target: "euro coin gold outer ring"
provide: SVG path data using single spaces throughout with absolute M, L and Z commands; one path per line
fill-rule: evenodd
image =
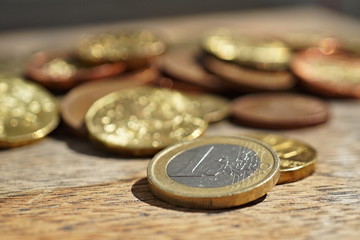
M 93 103 L 86 114 L 85 119 L 86 127 L 91 139 L 100 146 L 110 151 L 124 155 L 131 156 L 153 156 L 153 155 L 166 147 L 179 142 L 179 141 L 190 140 L 197 138 L 203 135 L 208 126 L 208 122 L 202 118 L 203 114 L 201 109 L 193 107 L 194 103 L 184 95 L 177 91 L 161 88 L 143 86 L 130 89 L 113 92 L 99 99 Z M 186 132 L 189 125 L 181 129 L 179 127 L 175 130 L 182 130 L 188 134 L 180 139 L 182 140 L 166 137 L 171 135 L 168 129 L 164 129 L 160 128 L 157 132 L 151 132 L 151 134 L 157 134 L 166 138 L 161 144 L 154 146 L 150 141 L 154 138 L 149 139 L 141 138 L 132 138 L 130 142 L 128 135 L 127 137 L 129 141 L 126 143 L 116 143 L 102 134 L 96 131 L 97 126 L 94 122 L 94 118 L 98 111 L 104 108 L 106 105 L 111 104 L 124 96 L 128 96 L 131 95 L 131 101 L 134 102 L 134 98 L 144 97 L 148 91 L 158 91 L 156 90 L 165 92 L 172 96 L 173 94 L 176 99 L 181 99 L 181 102 L 187 106 L 185 109 L 187 113 L 183 112 L 180 114 L 186 117 L 190 117 L 191 121 L 187 120 L 186 124 L 190 122 L 197 128 L 191 132 Z M 162 99 L 154 105 L 166 102 L 170 102 L 170 99 Z M 137 109 L 137 112 L 141 112 L 141 109 Z M 135 140 L 139 142 L 139 144 L 135 144 Z M 176 115 L 171 118 L 174 119 Z M 127 105 L 126 108 L 130 106 Z
M 281 184 L 293 182 L 300 180 L 312 174 L 315 170 L 317 158 L 317 152 L 314 148 L 307 144 L 301 141 L 274 134 L 264 133 L 256 133 L 254 134 L 248 134 L 247 136 L 264 142 L 272 147 L 279 156 L 280 162 L 280 177 L 277 184 Z M 308 156 L 306 158 L 302 158 L 301 161 L 291 159 L 285 159 L 287 154 L 291 154 L 293 158 L 294 147 L 297 148 L 302 149 L 308 153 Z M 294 166 L 285 165 L 288 161 L 299 164 Z M 278 144 L 272 143 L 272 140 L 275 140 Z M 277 145 L 278 145 L 281 149 L 277 150 Z M 286 146 L 287 145 L 288 152 L 286 152 Z M 282 141 L 280 144 L 278 141 Z M 285 147 L 281 148 L 281 145 Z M 292 146 L 292 149 L 288 148 Z M 283 151 L 280 153 L 279 151 Z
M 230 137 L 224 136 L 222 137 L 205 137 L 177 144 L 169 147 L 158 153 L 150 162 L 147 169 L 148 182 L 151 190 L 155 196 L 173 205 L 190 208 L 205 209 L 217 209 L 228 208 L 241 205 L 255 200 L 264 195 L 275 186 L 280 176 L 279 167 L 279 159 L 276 153 L 266 144 L 255 139 L 244 137 Z M 257 169 L 254 173 L 247 178 L 239 182 L 222 187 L 205 188 L 199 187 L 193 187 L 178 183 L 168 176 L 167 171 L 167 166 L 174 156 L 187 150 L 210 144 L 230 144 L 243 146 L 257 153 L 261 163 L 272 163 L 269 168 L 270 170 L 265 174 L 261 169 Z
M 23 79 L 10 75 L 12 76 L 0 76 L 0 90 L 1 96 L 7 96 L 1 93 L 1 89 L 8 91 L 11 89 L 12 92 L 24 91 L 23 95 L 19 92 L 21 99 L 16 99 L 16 96 L 10 96 L 14 100 L 7 99 L 6 105 L 12 103 L 12 111 L 5 115 L 3 121 L 9 124 L 14 120 L 19 124 L 27 119 L 31 115 L 33 119 L 34 117 L 39 118 L 38 122 L 31 123 L 38 125 L 38 129 L 29 132 L 25 131 L 25 133 L 21 130 L 26 129 L 26 125 L 18 126 L 20 128 L 12 127 L 19 130 L 15 133 L 13 131 L 12 135 L 6 134 L 4 136 L 0 136 L 0 148 L 7 148 L 16 147 L 32 143 L 40 140 L 56 128 L 59 123 L 58 105 L 54 97 L 45 89 L 37 84 L 29 82 Z M 43 101 L 44 106 L 39 106 L 46 108 L 46 114 L 41 117 L 32 111 L 31 104 L 39 104 L 39 101 Z M 24 114 L 24 118 L 22 120 L 18 115 L 20 111 Z M 26 100 L 30 96 L 34 96 L 28 104 Z M 2 125 L 0 127 L 6 131 L 6 126 Z M 18 105 L 25 102 L 25 106 Z M 14 116 L 10 116 L 7 114 L 14 114 Z M 14 86 L 19 89 L 14 90 Z

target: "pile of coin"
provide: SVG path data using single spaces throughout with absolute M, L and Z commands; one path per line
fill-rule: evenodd
M 62 91 L 70 89 L 75 86 L 88 81 L 112 76 L 121 73 L 126 69 L 125 64 L 121 62 L 100 64 L 96 65 L 90 65 L 87 63 L 80 61 L 73 57 L 71 52 L 55 52 L 39 52 L 33 55 L 28 62 L 25 71 L 26 76 L 31 79 L 52 90 Z
M 184 51 L 193 52 L 187 55 L 188 59 L 198 57 L 197 63 L 203 72 L 211 72 L 221 82 L 224 87 L 227 87 L 226 92 L 230 90 L 242 93 L 265 91 L 284 90 L 292 88 L 295 84 L 295 80 L 292 74 L 287 70 L 289 61 L 291 56 L 291 52 L 288 46 L 278 40 L 267 39 L 245 36 L 238 36 L 228 30 L 222 29 L 206 35 L 201 42 L 200 49 L 198 45 L 197 50 L 191 49 L 187 50 L 183 49 L 177 51 Z M 174 77 L 179 77 L 178 70 L 171 65 L 168 61 L 164 63 L 165 72 Z M 190 78 L 183 79 L 180 75 L 180 80 L 185 80 Z M 187 71 L 190 76 L 190 70 Z M 177 59 L 172 60 L 177 62 Z
M 68 90 L 73 87 L 82 83 L 95 79 L 100 79 L 120 74 L 127 69 L 137 69 L 149 65 L 151 59 L 164 53 L 166 48 L 165 43 L 153 33 L 149 31 L 144 30 L 142 31 L 128 31 L 86 36 L 77 43 L 73 50 L 48 52 L 40 52 L 33 55 L 30 60 L 26 68 L 25 72 L 28 77 L 53 90 Z
M 191 141 L 180 143 L 170 147 L 157 154 L 149 164 L 147 172 L 150 188 L 156 196 L 165 201 L 178 206 L 193 208 L 214 209 L 233 207 L 253 201 L 264 195 L 277 184 L 287 183 L 299 180 L 309 175 L 314 171 L 317 155 L 315 150 L 310 146 L 302 142 L 271 134 L 257 134 L 247 137 L 243 136 L 231 137 L 206 137 Z
M 148 87 L 141 87 L 111 93 L 99 99 L 91 106 L 86 115 L 86 125 L 90 135 L 94 139 L 98 142 L 115 151 L 125 154 L 129 153 L 134 156 L 152 155 L 165 147 L 181 141 L 197 138 L 203 134 L 207 126 L 207 122 L 203 118 L 202 113 L 193 101 L 192 101 L 180 93 L 172 90 Z
M 64 91 L 60 103 L 60 114 L 64 123 L 74 135 L 89 139 L 103 149 L 125 156 L 154 156 L 148 167 L 149 184 L 155 195 L 169 203 L 184 207 L 214 209 L 237 206 L 254 200 L 264 195 L 277 184 L 300 180 L 313 172 L 317 155 L 312 147 L 300 141 L 272 134 L 256 133 L 249 136 L 215 137 L 203 137 L 209 124 L 220 121 L 230 116 L 233 123 L 254 128 L 279 129 L 295 129 L 325 123 L 329 118 L 329 107 L 324 100 L 303 93 L 298 85 L 320 96 L 349 97 L 360 98 L 357 64 L 360 64 L 360 58 L 348 51 L 340 50 L 339 45 L 330 39 L 322 40 L 320 45 L 295 50 L 278 38 L 241 34 L 225 29 L 208 32 L 199 44 L 186 44 L 168 47 L 160 37 L 148 31 L 109 33 L 89 36 L 80 41 L 73 50 L 36 53 L 30 58 L 25 70 L 25 75 L 32 80 L 59 94 L 59 90 Z M 45 89 L 23 78 L 3 75 L 0 79 L 0 147 L 12 147 L 22 145 L 41 139 L 55 129 L 59 119 L 57 105 L 52 95 Z

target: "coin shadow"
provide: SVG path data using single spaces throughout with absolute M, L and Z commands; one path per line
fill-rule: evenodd
M 60 128 L 53 132 L 50 136 L 51 137 L 66 143 L 67 147 L 73 151 L 74 151 L 81 154 L 92 156 L 99 157 L 106 159 L 133 160 L 134 159 L 139 160 L 139 158 L 127 156 L 123 156 L 118 154 L 109 152 L 93 143 L 88 139 L 84 137 L 82 137 L 76 136 L 67 130 L 66 128 L 60 127 Z
M 253 201 L 243 205 L 231 208 L 221 209 L 217 210 L 195 209 L 185 208 L 172 205 L 165 202 L 157 198 L 151 191 L 148 184 L 147 178 L 142 178 L 134 183 L 131 189 L 132 194 L 139 200 L 143 202 L 152 206 L 161 208 L 169 210 L 175 210 L 175 211 L 200 213 L 214 214 L 218 214 L 234 210 L 241 209 L 253 206 L 258 204 L 265 200 L 267 195 L 265 195 Z

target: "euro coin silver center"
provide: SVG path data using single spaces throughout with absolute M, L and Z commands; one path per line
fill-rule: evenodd
M 223 187 L 240 182 L 249 177 L 260 167 L 260 160 L 255 152 L 245 147 L 231 144 L 209 144 L 184 151 L 174 156 L 167 165 L 167 175 L 173 180 L 179 183 L 193 187 L 210 188 Z

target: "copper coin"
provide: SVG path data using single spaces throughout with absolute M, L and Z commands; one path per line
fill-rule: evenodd
M 105 64 L 86 66 L 81 63 L 74 60 L 69 52 L 38 52 L 31 57 L 27 65 L 25 74 L 33 80 L 52 90 L 67 90 L 83 82 L 90 80 L 113 76 L 122 72 L 125 71 L 125 64 L 121 62 Z
M 199 62 L 199 49 L 195 46 L 192 45 L 188 46 L 183 46 L 174 48 L 168 51 L 160 60 L 160 67 L 163 72 L 167 75 L 174 79 L 200 86 L 206 89 L 210 92 L 223 92 L 227 90 L 226 84 L 223 80 L 215 75 L 211 74 L 204 69 Z
M 65 95 L 60 106 L 61 111 L 61 115 L 64 121 L 74 132 L 76 134 L 80 136 L 86 136 L 85 119 L 86 112 L 95 101 L 111 92 L 118 90 L 140 86 L 154 82 L 158 75 L 158 70 L 153 64 L 150 67 L 131 73 L 114 78 L 100 81 L 90 82 L 81 85 L 73 89 Z
M 232 112 L 234 119 L 239 123 L 247 126 L 263 128 L 278 129 L 299 128 L 322 123 L 327 121 L 329 114 L 328 105 L 323 101 L 319 99 L 305 95 L 285 93 L 265 93 L 261 94 L 255 94 L 249 95 L 235 99 L 232 104 Z
M 248 92 L 269 91 L 286 90 L 292 88 L 295 84 L 295 80 L 291 73 L 287 72 L 288 71 L 274 72 L 256 70 L 240 66 L 236 64 L 228 62 L 223 61 L 213 56 L 209 55 L 204 55 L 202 62 L 205 68 L 209 71 L 219 76 L 231 84 L 233 88 L 241 92 Z
M 351 55 L 347 53 L 338 51 L 330 52 L 323 52 L 322 49 L 316 48 L 310 48 L 296 54 L 291 64 L 291 68 L 295 74 L 299 77 L 302 85 L 309 90 L 321 96 L 336 97 L 360 98 L 360 58 Z

